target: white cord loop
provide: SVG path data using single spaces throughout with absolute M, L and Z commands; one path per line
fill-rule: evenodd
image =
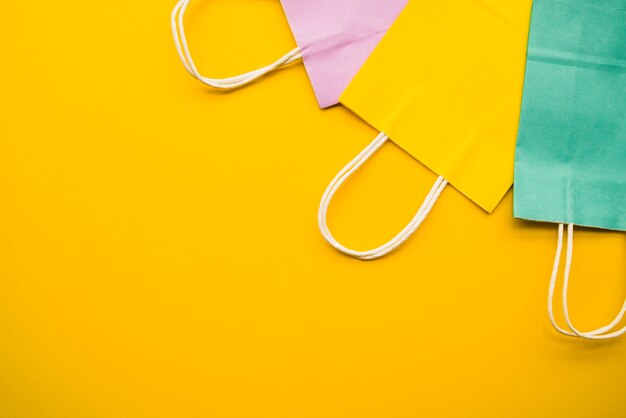
M 616 318 L 608 325 L 589 332 L 581 332 L 574 326 L 570 318 L 568 303 L 568 293 L 569 279 L 573 255 L 573 242 L 574 224 L 568 224 L 568 243 L 566 259 L 565 272 L 562 295 L 563 310 L 566 321 L 570 331 L 561 328 L 556 322 L 553 311 L 553 306 L 556 283 L 560 263 L 563 244 L 564 225 L 560 223 L 557 250 L 549 288 L 548 310 L 550 321 L 556 330 L 564 335 L 592 340 L 604 340 L 618 337 L 626 333 L 626 326 L 617 331 L 609 333 L 608 332 L 614 329 L 622 320 L 626 313 L 626 301 Z
M 393 251 L 405 242 L 420 226 L 430 212 L 448 183 L 443 177 L 439 177 L 430 191 L 424 202 L 410 223 L 396 236 L 384 245 L 368 251 L 357 251 L 347 248 L 336 240 L 331 233 L 327 224 L 327 215 L 330 203 L 335 194 L 345 181 L 350 177 L 373 155 L 390 139 L 384 133 L 380 133 L 373 142 L 366 147 L 363 151 L 341 170 L 328 186 L 322 198 L 318 214 L 318 222 L 320 230 L 326 241 L 336 249 L 345 254 L 363 260 L 372 260 L 380 258 Z
M 203 83 L 211 87 L 222 90 L 232 90 L 243 86 L 280 68 L 288 65 L 301 59 L 302 55 L 299 48 L 294 49 L 275 62 L 259 69 L 236 76 L 220 79 L 215 79 L 202 76 L 197 69 L 191 55 L 185 34 L 184 25 L 184 16 L 187 8 L 191 0 L 180 0 L 174 8 L 171 17 L 171 23 L 172 31 L 176 48 L 181 61 L 188 72 L 194 77 Z

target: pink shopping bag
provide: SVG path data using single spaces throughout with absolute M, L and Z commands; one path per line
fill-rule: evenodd
M 172 14 L 172 28 L 177 48 L 181 59 L 187 70 L 195 77 L 206 84 L 218 89 L 234 89 L 247 84 L 279 68 L 292 63 L 302 58 L 320 107 L 324 108 L 337 104 L 341 95 L 405 6 L 408 0 L 280 0 L 298 47 L 268 66 L 237 76 L 224 79 L 212 79 L 201 75 L 195 66 L 185 37 L 183 18 L 190 0 L 180 0 Z

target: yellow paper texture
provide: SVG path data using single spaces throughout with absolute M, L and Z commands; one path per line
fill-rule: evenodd
M 531 4 L 530 0 L 511 1 L 491 0 L 456 0 L 431 2 L 414 1 L 410 3 L 344 94 L 341 102 L 378 130 L 384 132 L 398 145 L 437 174 L 444 176 L 454 187 L 488 212 L 492 212 L 513 183 L 513 162 L 522 91 Z

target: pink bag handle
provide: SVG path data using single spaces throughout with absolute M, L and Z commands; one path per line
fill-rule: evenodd
M 222 90 L 231 90 L 241 87 L 278 69 L 288 65 L 301 59 L 302 55 L 300 49 L 297 47 L 273 63 L 264 67 L 237 76 L 220 79 L 209 78 L 200 74 L 196 67 L 191 55 L 185 35 L 184 24 L 184 16 L 187 8 L 191 0 L 180 0 L 174 8 L 171 17 L 171 24 L 175 45 L 179 56 L 186 70 L 194 77 L 203 83 L 211 87 Z

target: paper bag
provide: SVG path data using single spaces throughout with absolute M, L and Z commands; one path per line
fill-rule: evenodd
M 582 332 L 576 329 L 569 316 L 567 294 L 573 255 L 573 233 L 575 225 L 589 227 L 626 231 L 626 0 L 535 0 L 528 51 L 528 58 L 516 156 L 515 181 L 515 216 L 522 219 L 559 223 L 557 251 L 549 289 L 549 317 L 556 329 L 566 335 L 592 339 L 609 339 L 625 333 L 626 327 L 612 332 L 626 313 L 626 302 L 614 321 L 609 325 L 590 332 Z M 563 244 L 564 224 L 568 224 L 568 236 L 563 297 L 564 314 L 569 330 L 565 330 L 556 323 L 552 306 Z
M 184 32 L 184 15 L 190 0 L 180 0 L 172 14 L 172 29 L 176 46 L 182 61 L 188 71 L 199 80 L 215 88 L 228 90 L 241 87 L 277 69 L 290 64 L 302 58 L 319 104 L 323 108 L 338 104 L 339 97 L 409 0 L 280 0 L 298 47 L 268 66 L 237 76 L 224 79 L 214 79 L 202 76 L 194 64 Z
M 337 249 L 359 258 L 370 259 L 379 257 L 396 248 L 414 232 L 430 210 L 442 190 L 448 183 L 486 211 L 492 212 L 512 184 L 515 143 L 518 126 L 531 5 L 530 0 L 516 1 L 486 0 L 444 0 L 435 2 L 410 1 L 394 25 L 341 97 L 341 102 L 382 133 L 371 145 L 333 180 L 323 197 L 318 220 L 324 237 Z M 333 238 L 326 224 L 326 213 L 328 205 L 339 185 L 379 148 L 388 138 L 440 176 L 422 207 L 409 226 L 387 244 L 374 250 L 362 252 L 346 249 Z

